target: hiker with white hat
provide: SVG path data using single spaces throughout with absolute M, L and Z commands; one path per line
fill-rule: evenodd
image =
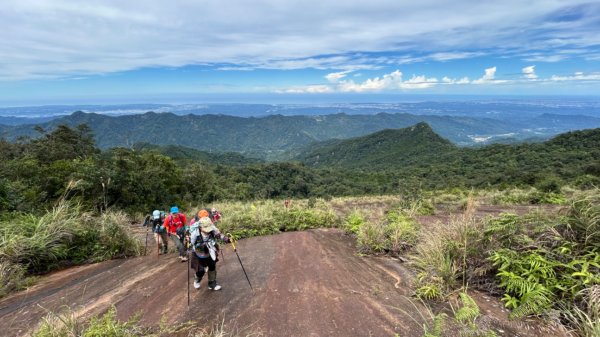
M 165 219 L 165 215 L 164 211 L 154 210 L 152 214 L 152 231 L 154 235 L 157 246 L 162 254 L 166 254 L 168 249 L 168 241 L 166 229 L 163 225 Z
M 216 241 L 217 239 L 229 243 L 230 239 L 216 228 L 210 218 L 205 216 L 192 224 L 190 229 L 191 235 L 191 245 L 192 249 L 191 260 L 191 267 L 195 272 L 194 288 L 198 289 L 201 287 L 200 283 L 205 273 L 205 268 L 208 268 L 208 288 L 211 290 L 220 290 L 221 286 L 217 282 L 216 262 L 218 261 L 218 257 L 219 247 Z

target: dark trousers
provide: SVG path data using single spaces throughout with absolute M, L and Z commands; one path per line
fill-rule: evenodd
M 208 268 L 209 273 L 215 271 L 216 271 L 216 261 L 214 261 L 209 257 L 204 258 L 200 258 L 194 253 L 192 253 L 191 265 L 191 269 L 195 270 L 195 275 L 198 280 L 202 279 L 205 273 L 205 267 L 209 267 Z
M 200 282 L 203 277 L 205 273 L 205 267 L 208 267 L 208 285 L 210 289 L 211 289 L 217 286 L 217 280 L 216 261 L 214 261 L 209 257 L 204 258 L 200 258 L 194 253 L 192 253 L 191 268 L 195 270 L 195 277 L 196 277 L 195 281 Z

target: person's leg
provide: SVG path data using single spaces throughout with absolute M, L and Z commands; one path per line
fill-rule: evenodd
M 165 254 L 167 254 L 168 250 L 168 238 L 167 233 L 162 232 L 164 233 L 159 233 L 159 235 L 161 242 L 162 253 Z
M 170 238 L 177 248 L 179 253 L 179 258 L 180 258 L 182 262 L 187 261 L 187 259 L 185 256 L 185 249 L 182 242 L 177 235 L 171 234 L 169 234 Z
M 208 285 L 209 289 L 214 290 L 220 290 L 221 286 L 217 284 L 217 279 L 216 262 L 209 258 L 208 259 Z
M 206 260 L 210 260 L 210 257 L 209 259 L 203 258 L 199 258 L 194 254 L 196 253 L 192 253 L 192 264 L 194 264 L 195 275 L 194 288 L 199 289 L 200 287 L 200 283 L 205 273 Z
M 161 248 L 162 244 L 161 246 L 160 235 L 157 233 L 155 232 L 153 233 L 154 237 L 157 247 L 160 253 Z

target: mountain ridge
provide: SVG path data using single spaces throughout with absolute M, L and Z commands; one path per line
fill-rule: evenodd
M 83 123 L 88 124 L 94 134 L 97 145 L 101 148 L 106 148 L 122 146 L 129 147 L 136 143 L 143 142 L 162 146 L 171 145 L 178 145 L 208 152 L 237 152 L 245 156 L 271 160 L 283 160 L 292 158 L 304 148 L 315 142 L 336 139 L 345 139 L 362 136 L 385 129 L 396 129 L 405 128 L 425 121 L 436 133 L 458 145 L 476 145 L 480 139 L 486 142 L 509 135 L 517 141 L 522 137 L 534 135 L 541 137 L 538 131 L 532 131 L 528 134 L 519 134 L 521 126 L 516 126 L 506 122 L 488 118 L 473 118 L 461 116 L 415 115 L 407 113 L 390 113 L 382 112 L 371 115 L 350 115 L 343 113 L 324 115 L 301 115 L 285 116 L 281 114 L 257 117 L 240 117 L 221 114 L 209 114 L 203 115 L 148 112 L 144 114 L 113 116 L 78 111 L 70 115 L 47 122 L 38 124 L 44 129 L 51 130 L 62 124 L 73 126 Z M 0 126 L 0 137 L 12 141 L 21 136 L 35 137 L 39 135 L 32 125 Z M 588 127 L 600 126 L 600 119 L 590 118 L 583 124 Z M 558 127 L 546 136 L 551 135 L 569 127 L 558 123 Z

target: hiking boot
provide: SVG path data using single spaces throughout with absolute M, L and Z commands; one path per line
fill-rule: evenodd
M 181 256 L 179 257 L 181 261 L 181 262 L 185 262 L 189 260 L 188 259 L 186 256 Z
M 164 255 L 168 253 L 168 247 L 165 245 L 163 245 L 162 248 L 162 254 Z
M 216 283 L 216 281 L 213 282 L 215 283 L 209 282 L 208 289 L 211 290 L 217 291 L 221 289 L 222 287 Z
M 196 289 L 200 289 L 201 285 L 200 282 L 201 280 L 196 278 L 194 282 L 194 288 Z
M 221 288 L 221 286 L 217 284 L 217 279 L 216 281 L 217 274 L 216 270 L 214 271 L 209 271 L 208 274 L 208 288 L 211 290 L 220 290 Z

